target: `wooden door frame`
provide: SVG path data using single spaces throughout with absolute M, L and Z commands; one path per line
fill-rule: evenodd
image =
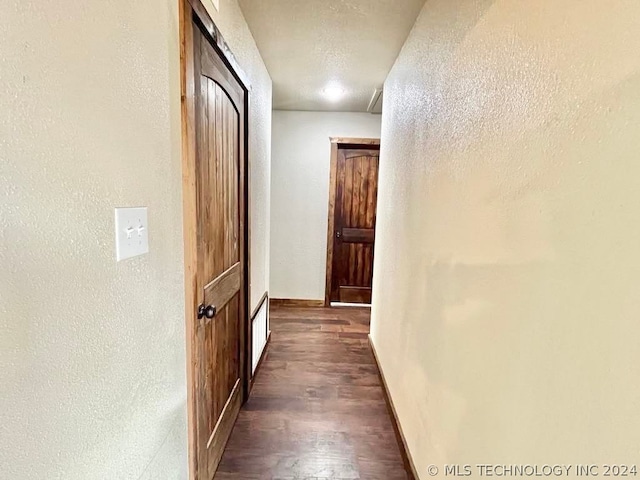
M 338 151 L 342 146 L 355 147 L 361 146 L 362 147 L 380 146 L 380 139 L 372 138 L 356 138 L 330 137 L 331 147 L 330 169 L 328 213 L 327 248 L 326 271 L 325 298 L 324 303 L 325 307 L 330 307 L 331 303 L 333 251 L 335 222 L 335 199 L 337 187 L 337 169 Z
M 196 102 L 193 41 L 194 35 L 194 19 L 205 29 L 204 35 L 245 91 L 244 140 L 244 156 L 241 160 L 240 188 L 243 193 L 240 199 L 239 210 L 245 227 L 241 237 L 241 247 L 244 264 L 242 287 L 245 296 L 240 302 L 240 335 L 241 339 L 240 368 L 243 403 L 247 400 L 250 388 L 252 347 L 252 332 L 249 313 L 250 295 L 250 202 L 249 117 L 249 98 L 251 87 L 247 77 L 241 69 L 201 0 L 179 0 L 179 10 L 181 91 L 182 179 L 184 256 L 187 390 L 189 478 L 193 480 L 202 480 L 197 477 L 197 436 L 196 387 L 197 381 L 195 344 L 198 301 L 197 280 L 198 240 L 197 231 L 198 219 L 197 214 L 196 165 Z

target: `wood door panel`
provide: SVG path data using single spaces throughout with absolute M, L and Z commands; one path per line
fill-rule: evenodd
M 224 63 L 219 57 L 216 52 L 211 49 L 203 49 L 201 53 L 201 73 L 214 80 L 224 89 L 235 105 L 240 106 L 244 97 L 244 90 L 233 76 Z
M 367 259 L 371 258 L 371 261 L 365 262 L 363 273 L 363 285 L 370 288 L 372 287 L 373 265 L 373 256 L 374 252 L 373 245 L 364 245 L 364 254 Z
M 368 187 L 366 201 L 366 209 L 364 221 L 365 228 L 373 230 L 375 226 L 376 218 L 377 200 L 378 178 L 378 166 L 376 161 L 376 165 L 369 168 L 368 171 L 368 180 L 367 178 Z
M 363 303 L 370 295 L 373 267 L 373 249 L 375 233 L 379 148 L 339 148 L 337 154 L 335 179 L 334 225 L 335 233 L 333 238 L 330 301 L 346 301 L 341 298 L 352 298 L 353 302 Z
M 233 389 L 228 401 L 223 408 L 219 421 L 214 428 L 212 434 L 207 442 L 206 446 L 207 450 L 213 452 L 211 457 L 209 463 L 217 466 L 220 462 L 228 439 L 234 426 L 235 420 L 238 416 L 240 410 L 242 397 L 241 394 L 241 384 L 239 379 Z M 214 471 L 208 479 L 212 478 L 215 473 L 215 468 Z
M 369 164 L 368 157 L 359 157 L 357 161 L 358 161 L 360 183 L 358 203 L 359 208 L 356 213 L 357 217 L 357 221 L 353 222 L 353 226 L 366 226 L 367 200 L 367 196 L 370 185 L 368 179 Z
M 240 263 L 238 262 L 205 287 L 205 304 L 212 305 L 216 307 L 218 311 L 225 307 L 227 303 L 237 294 L 241 286 Z
M 244 118 L 245 92 L 208 42 L 194 24 L 194 59 L 196 102 L 196 163 L 197 264 L 198 294 L 202 305 L 216 307 L 214 318 L 201 318 L 196 328 L 195 362 L 196 432 L 196 478 L 209 480 L 213 477 L 240 407 L 244 392 L 243 329 L 242 322 L 246 309 L 245 266 L 242 253 L 246 247 L 242 233 L 245 227 L 241 214 L 244 210 L 243 189 Z
M 226 324 L 227 332 L 226 338 L 229 340 L 229 345 L 236 345 L 240 340 L 240 332 L 238 323 L 236 320 L 239 315 L 239 295 L 235 295 L 227 305 L 227 326 Z M 241 376 L 239 358 L 237 355 L 229 355 L 224 358 L 228 359 L 226 385 L 227 383 L 227 392 L 231 393 L 239 377 Z
M 200 210 L 201 226 L 200 239 L 203 244 L 203 275 L 205 279 L 215 279 L 238 260 L 238 223 L 237 218 L 231 218 L 228 212 L 230 203 L 236 203 L 235 217 L 237 217 L 237 180 L 235 190 L 230 190 L 227 176 L 237 171 L 237 150 L 229 140 L 233 134 L 237 138 L 238 115 L 226 94 L 210 77 L 202 76 L 201 80 L 202 90 L 201 97 L 207 108 L 202 108 L 202 149 L 210 161 L 200 163 Z M 227 135 L 222 134 L 229 131 Z
M 217 421 L 216 404 L 217 399 L 215 398 L 213 386 L 217 383 L 216 372 L 213 362 L 206 362 L 201 365 L 204 370 L 204 384 L 200 391 L 202 404 L 204 408 L 199 409 L 199 415 L 202 421 L 207 427 L 207 429 L 201 429 L 200 441 L 206 442 L 214 429 Z M 214 324 L 211 322 L 207 322 L 204 327 L 204 345 L 203 349 L 205 358 L 216 358 L 217 354 L 216 349 L 216 345 L 213 341 L 214 333 Z
M 371 244 L 374 242 L 375 232 L 374 228 L 350 228 L 342 227 L 341 233 L 342 241 L 346 243 L 356 243 Z
M 238 359 L 235 353 L 235 345 L 239 339 L 239 333 L 237 321 L 238 306 L 238 295 L 209 322 L 213 325 L 212 331 L 212 343 L 216 346 L 211 353 L 210 359 L 215 371 L 215 381 L 211 386 L 213 399 L 211 407 L 216 425 L 220 420 L 221 416 L 236 383 L 239 379 L 240 373 Z M 215 433 L 215 426 L 210 432 L 210 436 Z
M 338 301 L 345 303 L 364 303 L 368 304 L 371 303 L 371 288 L 361 287 L 347 287 L 341 286 L 339 290 L 340 300 Z

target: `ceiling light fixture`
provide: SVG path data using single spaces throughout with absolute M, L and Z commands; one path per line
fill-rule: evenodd
M 337 85 L 329 85 L 322 90 L 323 95 L 329 100 L 333 102 L 340 100 L 345 94 L 345 89 Z

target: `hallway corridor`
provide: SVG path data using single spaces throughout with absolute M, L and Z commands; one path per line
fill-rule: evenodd
M 342 309 L 271 307 L 271 340 L 267 355 L 258 373 L 250 399 L 242 409 L 216 475 L 215 480 L 239 479 L 248 480 L 339 480 L 356 479 L 379 480 L 403 480 L 407 478 L 373 357 L 368 343 L 369 311 L 362 309 Z

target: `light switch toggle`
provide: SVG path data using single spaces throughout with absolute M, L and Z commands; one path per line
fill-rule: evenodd
M 116 258 L 119 261 L 147 253 L 149 252 L 147 213 L 147 207 L 139 207 L 135 208 L 115 208 L 115 224 Z

